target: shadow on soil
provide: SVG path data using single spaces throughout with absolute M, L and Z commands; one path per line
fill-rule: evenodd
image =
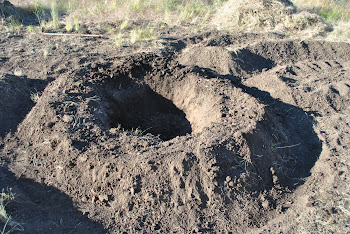
M 9 74 L 1 74 L 0 77 L 0 137 L 4 137 L 8 132 L 16 130 L 19 123 L 22 122 L 25 117 L 29 112 L 35 104 L 33 100 L 37 94 L 37 98 L 47 85 L 48 81 L 45 80 L 31 79 L 25 76 L 17 76 Z
M 262 103 L 266 105 L 265 110 L 264 120 L 257 124 L 257 128 L 255 132 L 246 136 L 256 164 L 261 165 L 265 163 L 261 159 L 261 155 L 265 155 L 269 152 L 274 152 L 279 155 L 273 168 L 272 174 L 276 173 L 279 177 L 279 183 L 292 189 L 294 189 L 303 183 L 303 178 L 311 175 L 310 171 L 321 154 L 322 148 L 322 143 L 313 129 L 313 118 L 307 115 L 307 113 L 300 108 L 283 102 L 270 96 L 270 93 L 258 89 L 253 87 L 249 87 L 242 84 L 236 85 L 241 88 L 247 93 L 256 98 Z M 274 132 L 282 133 L 276 138 Z M 263 146 L 274 148 L 271 150 L 267 150 Z M 270 133 L 268 137 L 266 133 Z
M 231 80 L 234 86 L 240 88 L 246 93 L 259 100 L 265 107 L 265 114 L 263 120 L 257 123 L 256 129 L 251 133 L 245 134 L 251 153 L 252 162 L 261 177 L 264 188 L 278 185 L 272 179 L 271 175 L 277 175 L 279 179 L 278 184 L 293 189 L 302 184 L 305 177 L 310 176 L 310 171 L 321 154 L 322 148 L 322 143 L 313 129 L 313 118 L 306 113 L 302 108 L 285 103 L 278 99 L 273 98 L 269 92 L 263 91 L 257 88 L 247 86 L 241 83 L 240 78 L 232 75 L 221 75 L 208 68 L 198 67 L 198 72 L 204 72 L 204 74 L 213 74 L 213 77 L 220 77 L 223 79 Z
M 14 174 L 9 171 L 7 167 L 2 165 L 0 168 L 0 189 L 5 192 L 10 188 L 15 195 L 15 199 L 6 206 L 6 211 L 16 221 L 20 223 L 25 233 L 106 233 L 102 225 L 91 221 L 74 207 L 70 198 L 56 188 L 37 183 L 30 179 L 16 178 Z M 3 223 L 0 223 L 0 230 L 3 230 Z M 9 230 L 8 226 L 5 232 Z
M 0 17 L 1 17 L 15 25 L 17 24 L 21 24 L 25 26 L 32 25 L 39 25 L 38 19 L 37 18 L 30 8 L 22 8 L 14 6 L 10 1 L 4 0 L 6 1 L 0 1 Z M 46 9 L 47 14 L 49 13 L 49 9 Z

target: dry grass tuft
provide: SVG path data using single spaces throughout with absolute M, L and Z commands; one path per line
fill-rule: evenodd
M 153 29 L 149 26 L 145 28 L 138 28 L 131 30 L 130 35 L 130 39 L 131 43 L 135 44 L 136 42 L 141 41 L 147 41 L 156 39 L 156 38 L 153 33 Z
M 293 1 L 299 9 L 315 13 L 319 15 L 328 22 L 333 25 L 333 31 L 327 35 L 326 40 L 339 42 L 341 41 L 350 43 L 350 2 L 347 0 L 295 0 Z
M 325 19 L 330 22 L 341 21 L 350 21 L 350 2 L 347 0 L 293 0 L 293 1 L 299 9 L 305 10 L 319 14 L 319 15 Z
M 276 26 L 275 31 L 286 34 L 293 34 L 299 37 L 304 38 L 310 38 L 320 36 L 324 36 L 333 29 L 331 25 L 325 22 L 319 15 L 312 13 L 306 11 L 295 14 L 293 14 L 285 19 L 285 20 Z
M 217 14 L 212 18 L 212 23 L 220 28 L 222 28 L 237 31 L 260 32 L 265 31 L 273 31 L 288 35 L 295 35 L 302 36 L 300 35 L 311 37 L 323 34 L 331 29 L 331 28 L 322 18 L 315 14 L 307 12 L 298 13 L 293 3 L 287 0 L 230 0 L 219 9 L 218 8 Z
M 17 231 L 23 231 L 23 227 L 17 222 L 8 214 L 6 210 L 6 206 L 12 201 L 14 200 L 14 195 L 11 190 L 12 189 L 7 189 L 7 192 L 3 189 L 0 193 L 0 221 L 3 225 L 2 229 L 1 227 L 0 229 L 0 233 L 9 233 Z
M 326 39 L 329 41 L 344 42 L 350 43 L 350 22 L 339 22 L 334 26 L 334 30 L 328 35 Z
M 218 10 L 212 21 L 212 22 L 220 27 L 226 28 L 230 28 L 241 31 L 245 30 L 252 31 L 258 29 L 271 29 L 275 28 L 277 24 L 284 20 L 286 16 L 291 15 L 295 10 L 294 6 L 288 2 L 282 1 L 249 0 L 230 0 L 220 8 Z

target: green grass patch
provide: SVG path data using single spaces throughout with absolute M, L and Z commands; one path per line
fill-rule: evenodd
M 156 39 L 156 38 L 153 33 L 153 29 L 149 26 L 145 28 L 138 28 L 131 30 L 130 35 L 130 40 L 133 44 L 139 41 L 152 40 Z
M 330 6 L 322 7 L 319 11 L 320 16 L 329 21 L 332 22 L 340 20 L 343 21 L 350 21 L 350 7 L 343 6 L 339 6 L 335 5 L 337 6 Z
M 350 2 L 347 0 L 293 0 L 293 3 L 301 10 L 310 10 L 318 14 L 329 22 L 343 21 L 348 22 L 350 21 Z

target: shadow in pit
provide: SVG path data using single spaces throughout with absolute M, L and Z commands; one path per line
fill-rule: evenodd
M 70 198 L 56 188 L 37 183 L 30 179 L 16 178 L 14 174 L 8 170 L 7 166 L 1 165 L 0 168 L 0 190 L 6 193 L 9 187 L 14 194 L 14 200 L 8 203 L 6 207 L 6 212 L 17 222 L 18 222 L 25 233 L 105 233 L 107 232 L 101 224 L 93 222 L 86 217 L 74 207 Z M 10 225 L 6 226 L 5 233 L 11 229 Z M 4 223 L 0 222 L 0 230 L 3 230 Z
M 35 99 L 40 97 L 40 94 L 44 89 L 47 85 L 48 81 L 45 80 L 31 79 L 25 76 L 17 76 L 9 74 L 2 74 L 0 77 L 0 137 L 4 137 L 7 133 L 11 131 L 15 131 L 18 125 L 25 117 L 29 112 L 35 104 Z
M 178 136 L 183 136 L 192 132 L 191 124 L 186 118 L 185 113 L 179 109 L 169 100 L 154 91 L 146 84 L 141 86 L 137 85 L 131 86 L 130 88 L 116 91 L 118 99 L 112 95 L 108 98 L 111 109 L 108 113 L 111 127 L 118 127 L 118 125 L 128 130 L 132 131 L 135 129 L 140 129 L 145 134 L 150 133 L 155 136 L 159 136 L 159 138 L 165 141 L 172 139 Z

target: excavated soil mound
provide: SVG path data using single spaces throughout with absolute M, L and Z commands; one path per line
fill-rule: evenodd
M 202 67 L 211 69 L 220 74 L 227 75 L 233 75 L 245 79 L 252 76 L 280 65 L 294 64 L 299 61 L 337 60 L 348 60 L 350 56 L 350 51 L 348 43 L 332 43 L 321 41 L 312 41 L 282 40 L 274 40 L 260 41 L 242 46 L 235 43 L 236 39 L 229 35 L 212 38 L 187 48 L 180 53 L 177 59 L 181 64 L 188 65 L 196 65 Z
M 313 129 L 312 120 L 302 109 L 272 97 L 267 93 L 241 83 L 239 78 L 232 75 L 221 75 L 205 66 L 205 62 L 196 64 L 203 67 L 180 65 L 177 61 L 151 54 L 141 54 L 125 57 L 115 62 L 91 63 L 77 71 L 61 76 L 47 86 L 37 103 L 18 127 L 16 134 L 6 139 L 3 152 L 8 157 L 16 171 L 39 182 L 54 186 L 70 196 L 82 212 L 111 231 L 178 231 L 182 232 L 197 231 L 240 231 L 244 228 L 260 227 L 282 210 L 286 192 L 295 189 L 310 172 L 321 151 L 321 143 Z M 248 55 L 252 54 L 259 60 L 262 55 L 250 48 L 240 50 L 246 63 L 236 63 L 242 74 L 249 74 L 253 71 L 267 69 L 275 66 L 274 55 L 260 63 Z M 219 73 L 231 64 L 231 58 L 223 64 L 217 64 Z M 183 53 L 181 61 L 189 61 Z M 228 59 L 233 55 L 225 52 Z
M 350 192 L 348 185 L 349 157 L 349 135 L 350 93 L 349 74 L 350 46 L 346 43 L 331 43 L 319 41 L 268 40 L 257 42 L 236 43 L 237 39 L 229 35 L 225 35 L 209 39 L 185 49 L 176 57 L 180 63 L 188 65 L 197 65 L 220 74 L 226 74 L 226 78 L 240 77 L 243 90 L 257 98 L 266 105 L 266 109 L 274 109 L 284 110 L 287 121 L 295 131 L 301 133 L 306 129 L 300 124 L 302 120 L 312 115 L 313 128 L 322 143 L 322 149 L 316 147 L 313 152 L 314 156 L 319 154 L 319 158 L 311 170 L 311 176 L 305 179 L 306 183 L 295 191 L 289 201 L 283 204 L 281 212 L 260 229 L 252 232 L 270 232 L 271 230 L 289 233 L 312 232 L 334 232 L 338 233 L 347 231 L 349 219 L 347 213 L 349 209 L 348 199 Z M 306 131 L 304 136 L 288 147 L 294 152 L 297 142 L 313 139 Z M 266 123 L 256 127 L 269 127 L 272 123 Z M 281 103 L 290 105 L 282 107 Z M 251 149 L 255 146 L 251 145 Z

